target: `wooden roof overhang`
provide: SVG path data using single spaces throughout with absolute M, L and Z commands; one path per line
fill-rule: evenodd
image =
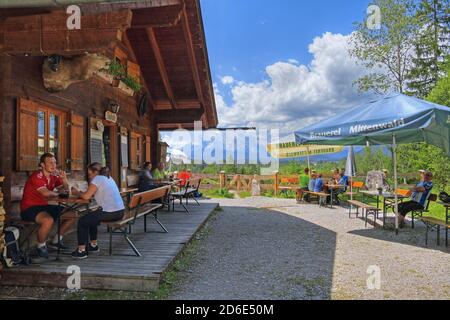
M 82 30 L 67 30 L 66 25 L 67 14 L 63 10 L 52 8 L 0 9 L 0 53 L 19 55 L 49 55 L 53 54 L 72 55 L 88 52 L 109 52 L 117 46 L 124 47 L 130 58 L 140 65 L 145 87 L 150 94 L 153 122 L 159 129 L 170 130 L 182 128 L 192 129 L 195 121 L 202 121 L 205 129 L 217 127 L 218 121 L 199 0 L 146 0 L 129 3 L 96 3 L 80 5 L 82 13 Z

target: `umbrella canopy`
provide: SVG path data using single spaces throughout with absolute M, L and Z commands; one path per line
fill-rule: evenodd
M 347 159 L 345 171 L 345 175 L 349 177 L 355 177 L 356 175 L 356 164 L 353 147 L 350 147 L 350 148 Z
M 380 99 L 363 104 L 318 124 L 313 125 L 295 133 L 296 142 L 303 144 L 338 145 L 344 145 L 348 146 L 355 145 L 363 146 L 368 144 L 379 145 L 385 145 L 392 144 L 393 134 L 399 144 L 421 142 L 426 142 L 442 149 L 450 157 L 450 108 L 400 94 L 390 94 Z

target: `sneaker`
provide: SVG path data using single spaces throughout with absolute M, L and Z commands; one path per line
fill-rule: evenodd
M 77 259 L 82 260 L 88 258 L 88 253 L 85 251 L 81 252 L 77 249 L 70 255 L 75 259 Z
M 44 247 L 39 248 L 37 246 L 36 249 L 37 257 L 43 259 L 49 259 L 49 256 L 47 247 L 46 246 Z
M 88 245 L 87 251 L 90 253 L 94 253 L 95 254 L 100 252 L 100 249 L 98 245 L 94 247 L 90 242 Z
M 48 245 L 49 247 L 50 248 L 56 250 L 64 251 L 68 251 L 70 249 L 66 246 L 65 246 L 63 242 L 61 240 L 59 244 L 57 243 L 53 243 L 53 242 Z

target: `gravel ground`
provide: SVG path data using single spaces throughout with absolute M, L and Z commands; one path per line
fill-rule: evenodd
M 450 299 L 450 276 L 448 272 L 450 257 L 448 248 L 436 246 L 435 233 L 431 236 L 429 248 L 424 246 L 425 230 L 421 224 L 414 230 L 407 228 L 397 237 L 393 231 L 364 227 L 364 221 L 355 217 L 348 219 L 348 210 L 341 208 L 319 208 L 315 205 L 297 205 L 291 200 L 274 199 L 258 197 L 249 199 L 220 200 L 223 210 L 211 224 L 209 235 L 199 244 L 189 270 L 181 274 L 170 299 Z M 380 287 L 369 289 L 367 284 L 369 267 L 380 272 Z

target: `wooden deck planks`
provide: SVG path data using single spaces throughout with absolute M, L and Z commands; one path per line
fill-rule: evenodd
M 108 253 L 109 236 L 103 227 L 99 227 L 99 243 L 102 250 L 98 255 L 93 255 L 82 261 L 77 261 L 66 255 L 61 255 L 62 261 L 54 261 L 55 254 L 51 253 L 50 262 L 40 265 L 35 265 L 13 269 L 3 270 L 0 285 L 59 287 L 66 288 L 66 283 L 69 276 L 67 268 L 73 265 L 79 266 L 81 271 L 81 284 L 83 289 L 102 289 L 132 291 L 148 291 L 157 289 L 162 275 L 219 205 L 203 203 L 200 207 L 190 204 L 191 215 L 180 212 L 171 212 L 161 211 L 157 218 L 170 230 L 168 234 L 160 233 L 160 228 L 153 219 L 149 218 L 147 222 L 149 233 L 144 233 L 143 224 L 143 219 L 139 220 L 130 237 L 142 255 L 142 257 L 126 257 L 121 255 L 132 254 L 132 250 L 128 246 L 122 236 L 113 236 L 113 242 L 114 256 L 110 257 Z M 66 246 L 76 249 L 76 235 L 72 234 L 65 239 Z

